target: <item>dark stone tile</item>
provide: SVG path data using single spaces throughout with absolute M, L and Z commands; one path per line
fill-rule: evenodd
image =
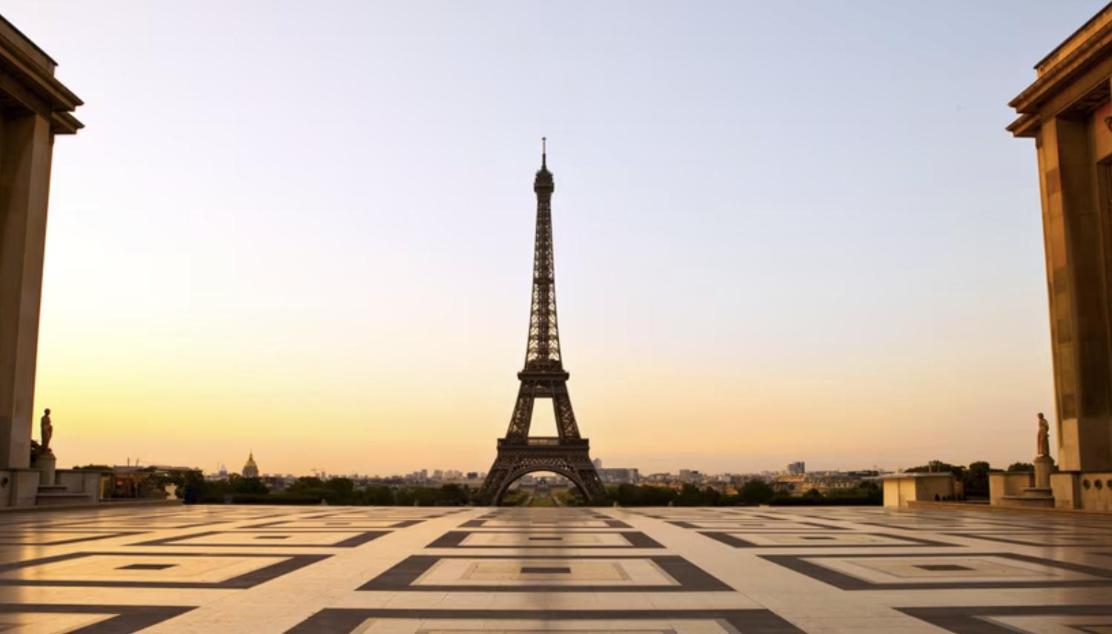
M 141 563 L 136 563 L 118 567 L 117 570 L 163 570 L 175 567 L 177 564 L 142 563 Z
M 80 531 L 72 529 L 60 529 L 56 531 L 47 528 L 37 527 L 28 531 L 33 534 L 40 530 L 63 533 L 72 532 L 78 536 L 58 539 L 50 541 L 19 541 L 16 537 L 28 534 L 27 530 L 20 533 L 8 532 L 0 535 L 0 546 L 54 546 L 121 537 L 125 537 L 143 534 L 147 531 L 121 531 L 99 532 L 95 530 L 85 531 Z
M 626 541 L 626 545 L 584 544 L 575 544 L 565 540 L 563 536 L 546 535 L 530 536 L 527 530 L 488 530 L 482 531 L 454 530 L 446 533 L 427 545 L 427 548 L 497 549 L 510 548 L 521 549 L 541 548 L 578 549 L 663 548 L 663 545 L 640 531 L 604 531 L 580 530 L 566 531 L 565 534 L 598 534 L 619 535 Z M 526 535 L 528 541 L 537 543 L 513 545 L 464 545 L 463 543 L 470 534 L 505 534 Z
M 1044 606 L 983 606 L 895 608 L 902 612 L 955 634 L 1014 634 L 1015 630 L 1010 627 L 991 621 L 993 617 L 1021 616 L 1112 617 L 1112 605 L 1046 605 Z M 1081 632 L 1100 631 L 1075 624 L 1068 627 Z
M 945 534 L 958 537 L 1019 545 L 1057 548 L 1062 547 L 1091 547 L 1112 546 L 1112 534 L 1100 533 L 1073 533 L 1060 530 L 1020 531 L 985 532 L 946 532 Z M 1053 543 L 1049 543 L 1046 538 L 1054 537 Z
M 829 536 L 801 536 L 805 539 L 813 541 L 829 541 L 833 543 L 797 544 L 763 544 L 749 541 L 733 533 L 746 533 L 751 531 L 737 530 L 739 531 L 700 531 L 701 535 L 737 548 L 799 549 L 831 548 L 861 549 L 865 550 L 874 549 L 919 547 L 951 547 L 962 548 L 962 545 L 935 541 L 920 538 L 884 533 L 862 533 L 869 535 L 889 538 L 896 541 L 892 543 L 880 544 L 853 544 L 837 543 L 836 538 Z M 754 531 L 759 534 L 771 534 L 765 531 Z
M 832 555 L 827 554 L 787 555 L 758 555 L 762 558 L 812 578 L 845 590 L 933 590 L 975 588 L 1062 588 L 1107 587 L 1112 586 L 1112 570 L 1012 553 L 975 553 L 860 554 Z M 822 566 L 819 562 L 825 558 L 843 558 L 847 557 L 857 559 L 886 558 L 958 557 L 969 559 L 980 557 L 991 557 L 1007 559 L 1077 572 L 1097 578 L 1088 580 L 1002 581 L 909 582 L 905 583 L 876 583 L 857 578 Z M 931 564 L 911 564 L 919 567 Z
M 618 528 L 629 529 L 634 528 L 623 521 L 603 516 L 598 517 L 572 517 L 563 522 L 558 521 L 546 522 L 526 521 L 522 523 L 491 527 L 501 529 L 513 528 L 517 529 L 540 528 L 568 528 L 572 530 L 589 530 L 595 528 Z M 461 524 L 458 528 L 487 528 L 486 523 L 491 520 L 497 520 L 509 522 L 518 519 L 514 517 L 483 516 L 479 518 L 469 520 Z M 606 525 L 598 527 L 568 527 L 568 521 L 598 521 Z
M 110 618 L 77 630 L 81 634 L 129 634 L 137 632 L 195 609 L 193 606 L 168 606 L 150 605 L 146 606 L 124 605 L 16 604 L 0 604 L 0 615 L 7 614 L 92 614 L 115 615 Z
M 207 548 L 208 547 L 232 547 L 236 548 L 251 547 L 247 542 L 253 540 L 245 538 L 237 543 L 234 537 L 230 537 L 228 542 L 216 543 L 218 542 L 188 543 L 188 540 L 213 535 L 221 535 L 234 536 L 243 532 L 235 530 L 227 531 L 209 531 L 169 537 L 131 544 L 133 546 L 158 546 Z M 297 548 L 349 548 L 361 545 L 390 533 L 391 531 L 384 530 L 380 531 L 371 531 L 353 532 L 352 536 L 334 543 L 313 545 L 307 544 L 268 544 L 268 547 Z M 290 538 L 290 533 L 285 532 L 280 534 L 255 536 L 254 540 L 278 540 Z M 333 533 L 337 531 L 315 530 L 308 530 L 295 531 L 301 533 Z
M 718 621 L 727 626 L 725 630 L 745 634 L 797 634 L 803 631 L 767 609 L 714 610 L 463 610 L 387 609 L 331 608 L 318 612 L 288 631 L 287 634 L 346 634 L 353 631 L 368 619 L 419 619 L 429 621 L 428 625 L 434 628 L 436 619 L 481 619 L 489 621 L 522 619 L 551 621 L 600 620 L 606 621 L 617 620 L 680 619 Z
M 0 579 L 0 586 L 88 587 L 186 588 L 249 588 L 328 558 L 331 555 L 303 554 L 280 555 L 283 560 L 220 582 L 171 581 L 105 580 L 47 580 L 8 578 Z M 149 553 L 99 551 L 71 553 L 10 563 L 0 564 L 0 573 L 7 573 L 42 565 L 100 555 L 119 557 L 151 557 Z M 213 553 L 176 552 L 172 553 L 159 553 L 158 557 L 173 557 L 177 558 L 198 557 L 274 558 L 272 554 L 215 552 Z
M 514 556 L 412 555 L 358 588 L 365 591 L 393 590 L 398 591 L 432 591 L 441 592 L 458 591 L 481 592 L 673 592 L 696 591 L 732 591 L 732 588 L 682 557 L 672 556 L 639 557 L 635 556 L 564 556 L 560 557 L 520 555 Z M 651 560 L 680 585 L 645 585 L 614 586 L 606 585 L 545 585 L 541 583 L 533 585 L 413 585 L 416 580 L 430 569 L 439 561 L 448 559 L 499 560 L 549 560 L 558 559 L 574 561 L 593 560 Z

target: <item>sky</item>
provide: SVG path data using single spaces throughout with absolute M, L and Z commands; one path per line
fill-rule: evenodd
M 401 473 L 423 468 L 486 471 L 509 420 L 526 343 L 535 205 L 532 184 L 543 134 L 556 184 L 553 217 L 562 348 L 579 427 L 606 467 L 752 472 L 804 459 L 810 469 L 903 468 L 935 459 L 1005 465 L 1034 455 L 1035 413 L 1054 411 L 1035 146 L 1003 130 L 1015 115 L 1005 105 L 1034 79 L 1032 65 L 1099 9 L 1103 1 L 941 2 L 400 2 L 253 0 L 193 2 L 0 0 L 0 11 L 59 62 L 57 76 L 86 102 L 76 113 L 87 128 L 55 143 L 35 408 L 52 407 L 60 465 L 154 463 L 238 470 L 251 450 L 264 473 Z M 555 433 L 551 413 L 544 408 L 533 433 Z

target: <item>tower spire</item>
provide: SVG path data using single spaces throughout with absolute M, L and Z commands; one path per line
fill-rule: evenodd
M 546 137 L 542 136 L 542 169 L 546 169 Z

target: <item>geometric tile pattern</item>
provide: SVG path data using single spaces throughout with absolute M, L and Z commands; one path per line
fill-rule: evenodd
M 936 607 L 902 608 L 903 612 L 951 632 L 963 634 L 1006 634 L 1018 632 L 1044 633 L 1067 633 L 1106 634 L 1112 631 L 1112 605 L 1044 605 L 1034 606 L 940 608 Z
M 354 530 L 377 529 L 377 530 L 403 528 L 420 523 L 422 520 L 383 518 L 358 518 L 346 517 L 344 518 L 308 518 L 289 520 L 279 520 L 253 524 L 243 527 L 251 529 L 271 529 L 294 530 L 300 529 L 311 530 L 336 530 L 345 529 Z
M 575 519 L 562 522 L 557 522 L 547 518 L 532 520 L 511 517 L 506 519 L 490 518 L 480 518 L 467 521 L 460 525 L 461 528 L 519 529 L 538 528 L 548 528 L 559 527 L 566 530 L 573 529 L 597 529 L 620 528 L 628 529 L 633 527 L 622 521 L 606 518 L 585 517 L 581 519 Z
M 725 632 L 915 633 L 960 632 L 1112 633 L 1112 519 L 1101 516 L 965 510 L 894 510 L 877 507 L 758 507 L 576 508 L 294 507 L 210 505 L 0 513 L 0 631 L 41 632 L 277 632 L 476 633 L 480 631 L 581 633 L 605 631 L 667 634 Z
M 987 532 L 956 532 L 951 534 L 958 536 L 999 543 L 1046 547 L 1107 547 L 1112 546 L 1112 533 L 1108 532 L 1082 531 L 1065 531 L 1059 530 L 1039 532 L 1028 531 L 1020 532 L 1009 531 Z
M 914 537 L 872 532 L 797 532 L 793 531 L 781 532 L 761 532 L 729 531 L 723 532 L 699 531 L 703 535 L 738 548 L 806 548 L 905 547 L 924 546 L 930 547 L 953 546 L 955 544 Z
M 0 565 L 0 586 L 80 586 L 163 588 L 248 588 L 324 559 L 329 555 L 301 555 L 246 553 L 145 553 L 117 551 L 113 552 L 78 552 Z
M 454 530 L 446 533 L 429 544 L 427 548 L 509 548 L 520 549 L 547 548 L 663 548 L 663 545 L 639 531 L 555 531 L 551 530 L 509 531 L 464 531 Z
M 730 591 L 729 587 L 682 557 L 676 556 L 612 556 L 590 555 L 566 556 L 515 555 L 497 556 L 461 556 L 413 555 L 364 584 L 359 590 L 372 590 L 518 592 L 613 592 Z
M 670 521 L 670 523 L 681 528 L 705 530 L 761 532 L 798 532 L 811 530 L 832 531 L 845 530 L 842 526 L 806 521 L 791 521 L 762 519 L 750 520 L 716 520 L 692 519 L 683 521 Z
M 266 545 L 270 547 L 289 548 L 324 547 L 352 548 L 388 534 L 388 531 L 294 530 L 235 530 L 233 531 L 209 531 L 162 538 L 148 541 L 139 542 L 133 545 L 140 546 L 245 547 Z
M 1046 559 L 1013 553 L 966 553 L 956 554 L 937 553 L 923 554 L 875 554 L 761 555 L 766 559 L 812 578 L 845 590 L 874 590 L 903 589 L 930 590 L 964 588 L 1054 588 L 1112 587 L 1112 569 Z
M 546 611 L 450 610 L 330 609 L 324 609 L 290 630 L 288 634 L 309 634 L 321 632 L 358 632 L 401 634 L 425 632 L 474 632 L 478 631 L 587 633 L 592 632 L 615 632 L 671 634 L 743 633 L 786 634 L 802 631 L 767 610 L 697 610 L 683 611 L 667 610 L 654 612 L 602 610 L 563 611 L 556 615 Z
M 25 632 L 79 632 L 84 634 L 137 632 L 156 624 L 190 611 L 190 607 L 163 606 L 33 604 L 0 604 L 0 631 Z
M 141 531 L 80 531 L 60 529 L 56 530 L 43 530 L 39 529 L 16 531 L 8 530 L 0 531 L 0 546 L 53 546 L 121 537 L 141 534 Z

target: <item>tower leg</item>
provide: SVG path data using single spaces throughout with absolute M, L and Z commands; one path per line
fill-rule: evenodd
M 535 399 L 533 393 L 533 388 L 525 383 L 521 383 L 520 389 L 511 418 L 511 420 L 507 434 L 507 437 L 513 437 L 524 438 L 528 436 Z
M 579 438 L 579 432 L 568 392 L 565 385 L 561 385 L 555 389 L 552 397 L 556 420 L 559 427 L 559 434 L 561 438 Z

